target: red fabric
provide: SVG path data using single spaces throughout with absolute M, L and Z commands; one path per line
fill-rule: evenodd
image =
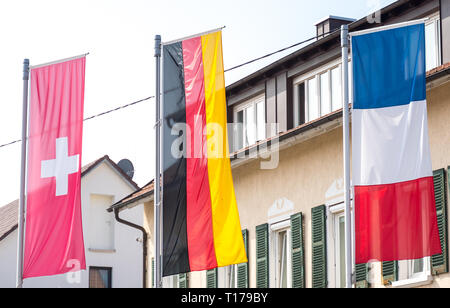
M 61 274 L 77 269 L 86 269 L 82 225 L 80 188 L 81 184 L 81 161 L 84 93 L 85 71 L 85 57 L 75 60 L 34 69 L 31 70 L 30 89 L 30 109 L 28 153 L 27 205 L 23 278 L 46 276 Z M 56 163 L 55 157 L 68 157 L 61 163 Z M 66 176 L 52 177 L 52 174 L 66 174 Z M 66 149 L 56 153 L 57 143 L 60 149 Z
M 186 174 L 187 196 L 187 230 L 189 261 L 191 271 L 198 271 L 217 267 L 217 261 L 215 253 L 212 220 L 212 213 L 208 171 L 207 145 L 206 126 L 205 89 L 201 37 L 197 37 L 183 42 L 183 54 L 185 81 L 186 104 L 187 146 L 187 170 Z
M 356 238 L 356 264 L 363 264 L 373 260 L 380 261 L 413 260 L 431 256 L 442 253 L 437 222 L 433 177 L 429 177 L 406 182 L 387 185 L 355 187 L 355 216 Z

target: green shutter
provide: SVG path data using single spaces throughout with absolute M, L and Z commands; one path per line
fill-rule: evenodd
M 248 262 L 237 265 L 237 288 L 249 288 L 249 266 Z M 242 230 L 242 234 L 243 236 L 246 253 L 248 259 L 248 230 Z
M 326 209 L 324 205 L 312 209 L 312 288 L 327 288 L 327 264 L 326 241 Z
M 256 288 L 269 288 L 269 253 L 268 224 L 264 224 L 256 227 Z
M 433 275 L 443 274 L 449 272 L 448 265 L 448 232 L 447 209 L 447 193 L 445 171 L 446 170 L 442 169 L 434 172 L 434 179 L 435 195 L 437 216 L 442 252 L 442 254 L 436 255 L 431 257 L 432 265 L 432 271 Z
M 156 287 L 155 286 L 155 261 L 153 257 L 152 259 L 152 288 Z
M 301 213 L 291 216 L 291 246 L 292 268 L 292 288 L 305 288 L 305 271 L 304 248 L 304 236 L 303 221 L 303 217 L 302 213 Z
M 394 282 L 398 280 L 398 261 L 384 261 L 386 262 L 382 262 L 382 266 L 383 282 L 384 285 L 391 285 L 393 281 Z
M 189 288 L 189 281 L 188 277 L 189 277 L 187 273 L 183 274 L 179 274 L 178 281 L 179 288 Z
M 369 264 L 359 264 L 355 266 L 356 282 L 356 288 L 369 288 L 370 286 L 368 279 L 369 269 Z
M 206 273 L 207 284 L 207 288 L 217 288 L 217 271 L 218 273 L 217 267 L 216 269 L 208 270 Z

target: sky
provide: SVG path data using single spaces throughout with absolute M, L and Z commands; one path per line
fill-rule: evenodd
M 391 0 L 321 0 L 317 1 L 295 0 L 169 0 L 161 1 L 139 0 L 17 0 L 0 1 L 0 145 L 21 139 L 22 97 L 22 80 L 23 58 L 29 58 L 32 66 L 87 53 L 84 118 L 155 95 L 155 75 L 154 36 L 160 34 L 163 41 L 169 41 L 224 26 L 223 35 L 224 65 L 226 69 L 315 36 L 315 24 L 324 17 L 331 15 L 360 19 L 395 1 Z M 105 155 L 117 162 L 125 158 L 130 159 L 134 165 L 135 171 L 134 179 L 140 187 L 154 178 L 155 118 L 154 99 L 136 105 L 84 123 L 82 164 L 85 165 Z M 0 148 L 0 207 L 18 198 L 20 182 L 20 143 Z M 298 49 L 298 47 L 227 73 L 225 79 L 228 85 Z

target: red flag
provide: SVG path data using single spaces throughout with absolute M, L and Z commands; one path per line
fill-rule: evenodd
M 81 167 L 83 114 L 85 75 L 85 56 L 74 60 L 33 68 L 30 72 L 30 108 L 28 154 L 27 205 L 23 278 L 57 275 L 72 271 L 74 263 L 78 269 L 86 269 L 81 212 Z

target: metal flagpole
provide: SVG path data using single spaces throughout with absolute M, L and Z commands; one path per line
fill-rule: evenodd
M 29 59 L 24 59 L 23 68 L 23 103 L 22 126 L 22 134 L 21 157 L 20 191 L 19 202 L 18 225 L 17 271 L 16 284 L 16 288 L 22 288 L 23 284 L 23 261 L 24 235 L 25 213 L 25 202 L 26 194 L 25 190 L 26 176 L 27 137 L 28 115 L 28 101 L 29 67 Z
M 350 149 L 349 116 L 349 87 L 348 60 L 349 34 L 348 25 L 342 25 L 341 30 L 342 64 L 343 92 L 342 90 L 343 100 L 343 129 L 344 161 L 344 171 L 345 203 L 345 233 L 346 267 L 346 288 L 352 288 L 353 282 L 352 241 L 352 227 L 350 195 L 351 191 L 350 188 Z
M 160 181 L 161 177 L 160 170 L 160 154 L 161 128 L 160 107 L 161 97 L 160 88 L 161 82 L 160 78 L 161 52 L 161 36 L 156 34 L 155 39 L 156 74 L 156 91 L 155 95 L 156 99 L 156 121 L 155 125 L 156 133 L 156 153 L 155 158 L 156 162 L 155 171 L 155 194 L 154 203 L 155 215 L 154 213 L 155 221 L 155 285 L 156 289 L 161 287 L 161 280 L 160 237 L 161 225 L 160 227 L 161 210 Z

